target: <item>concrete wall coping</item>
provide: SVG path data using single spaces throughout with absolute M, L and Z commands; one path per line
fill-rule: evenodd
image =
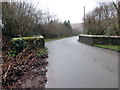
M 79 36 L 92 37 L 100 37 L 113 38 L 120 38 L 120 36 L 114 36 L 102 35 L 89 35 L 83 34 L 79 34 Z

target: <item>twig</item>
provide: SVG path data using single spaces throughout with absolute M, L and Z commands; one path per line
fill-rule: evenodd
M 12 64 L 10 64 L 3 78 L 4 80 L 7 76 L 8 72 L 9 71 Z

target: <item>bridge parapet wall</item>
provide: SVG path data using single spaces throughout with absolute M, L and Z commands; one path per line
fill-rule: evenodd
M 120 36 L 113 36 L 99 35 L 90 35 L 80 34 L 79 37 L 79 41 L 83 43 L 85 43 L 91 45 L 96 45 L 94 44 L 101 45 L 120 45 Z

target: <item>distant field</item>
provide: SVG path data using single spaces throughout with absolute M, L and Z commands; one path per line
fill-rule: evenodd
M 113 50 L 120 51 L 120 46 L 110 45 L 93 45 L 97 47 L 109 49 Z

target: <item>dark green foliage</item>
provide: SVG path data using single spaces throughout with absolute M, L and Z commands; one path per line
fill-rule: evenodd
M 36 39 L 34 42 L 34 47 L 37 48 L 41 47 L 44 48 L 45 44 L 44 46 L 45 42 L 44 44 L 44 39 Z
M 13 40 L 12 43 L 13 44 L 12 47 L 12 54 L 13 54 L 17 55 L 18 54 L 26 47 L 26 43 L 21 39 L 16 39 L 18 40 Z
M 46 47 L 45 48 L 39 49 L 37 53 L 41 56 L 46 54 L 48 50 Z
M 72 36 L 73 34 L 71 25 L 69 19 L 68 21 L 64 21 L 64 24 L 66 28 L 67 36 Z
M 8 56 L 10 56 L 15 57 L 16 55 L 16 50 L 13 50 L 13 49 L 9 51 Z
M 14 55 L 16 55 L 20 53 L 21 51 L 27 47 L 29 47 L 33 49 L 36 48 L 44 48 L 45 45 L 44 40 L 44 39 L 41 35 L 41 37 L 24 37 L 18 38 L 14 38 L 10 41 L 12 41 L 12 47 L 11 52 L 12 50 L 11 54 L 8 55 L 16 54 Z
M 26 43 L 28 47 L 39 48 L 40 47 L 44 47 L 45 46 L 44 43 L 44 38 L 41 36 L 37 37 L 24 37 L 20 38 L 23 39 L 25 43 Z
M 59 37 L 55 34 L 49 33 L 45 32 L 47 33 L 42 34 L 46 39 L 53 38 Z

